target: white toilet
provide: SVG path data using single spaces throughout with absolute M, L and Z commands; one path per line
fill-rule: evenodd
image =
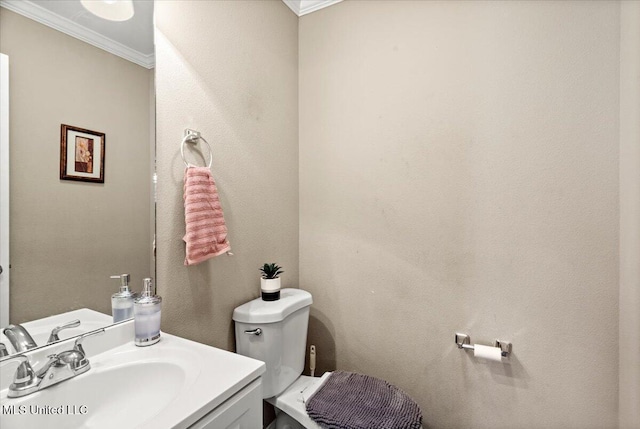
M 322 429 L 307 414 L 305 403 L 323 384 L 332 373 L 326 373 L 320 378 L 301 376 L 304 366 L 309 312 L 312 301 L 311 293 L 298 289 L 282 289 L 279 301 L 263 301 L 260 297 L 235 308 L 234 315 L 237 353 L 263 361 L 266 365 L 266 371 L 263 377 L 263 398 L 275 407 L 277 415 L 276 429 Z

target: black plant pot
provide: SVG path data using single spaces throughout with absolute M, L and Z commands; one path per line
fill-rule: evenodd
M 280 299 L 280 291 L 272 292 L 266 292 L 262 291 L 261 294 L 262 300 L 267 301 L 275 301 Z

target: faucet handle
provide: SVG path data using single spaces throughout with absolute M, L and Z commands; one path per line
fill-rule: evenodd
M 89 361 L 86 357 L 85 354 L 78 350 L 72 349 L 59 353 L 56 358 L 56 365 L 63 366 L 68 365 L 70 369 L 74 371 L 76 375 L 86 371 L 90 369 Z
M 5 344 L 0 342 L 0 358 L 7 356 L 8 356 L 9 352 L 8 353 L 7 348 Z
M 53 329 L 48 339 L 47 344 L 58 341 L 60 340 L 59 335 L 58 337 L 59 332 L 65 329 L 77 327 L 81 325 L 81 323 L 79 319 L 78 319 L 71 321 L 64 324 Z
M 101 329 L 86 333 L 82 335 L 77 338 L 74 344 L 74 350 L 78 351 L 84 355 L 86 355 L 86 354 L 82 346 L 82 342 L 83 342 L 85 338 L 96 335 L 100 335 L 105 333 L 105 329 L 101 327 Z
M 29 362 L 29 360 L 24 354 L 20 354 L 11 359 L 17 359 L 21 361 L 21 362 L 16 371 L 14 378 L 14 383 L 23 383 L 28 382 L 34 379 L 35 373 Z
M 10 386 L 6 397 L 16 397 L 22 395 L 16 395 L 16 392 L 35 391 L 38 385 L 38 380 L 34 371 L 29 362 L 29 360 L 24 354 L 20 354 L 8 359 L 10 360 L 17 359 L 21 361 L 15 373 L 13 382 Z

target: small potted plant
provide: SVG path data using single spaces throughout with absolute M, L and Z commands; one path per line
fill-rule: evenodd
M 281 280 L 278 276 L 284 272 L 281 267 L 273 263 L 270 264 L 266 263 L 259 269 L 262 273 L 261 278 L 261 296 L 264 301 L 273 301 L 280 299 Z

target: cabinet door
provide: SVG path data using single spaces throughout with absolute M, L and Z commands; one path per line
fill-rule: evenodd
M 201 419 L 189 428 L 192 429 L 251 429 L 262 428 L 262 406 L 263 402 L 262 395 L 261 378 L 258 378 Z

